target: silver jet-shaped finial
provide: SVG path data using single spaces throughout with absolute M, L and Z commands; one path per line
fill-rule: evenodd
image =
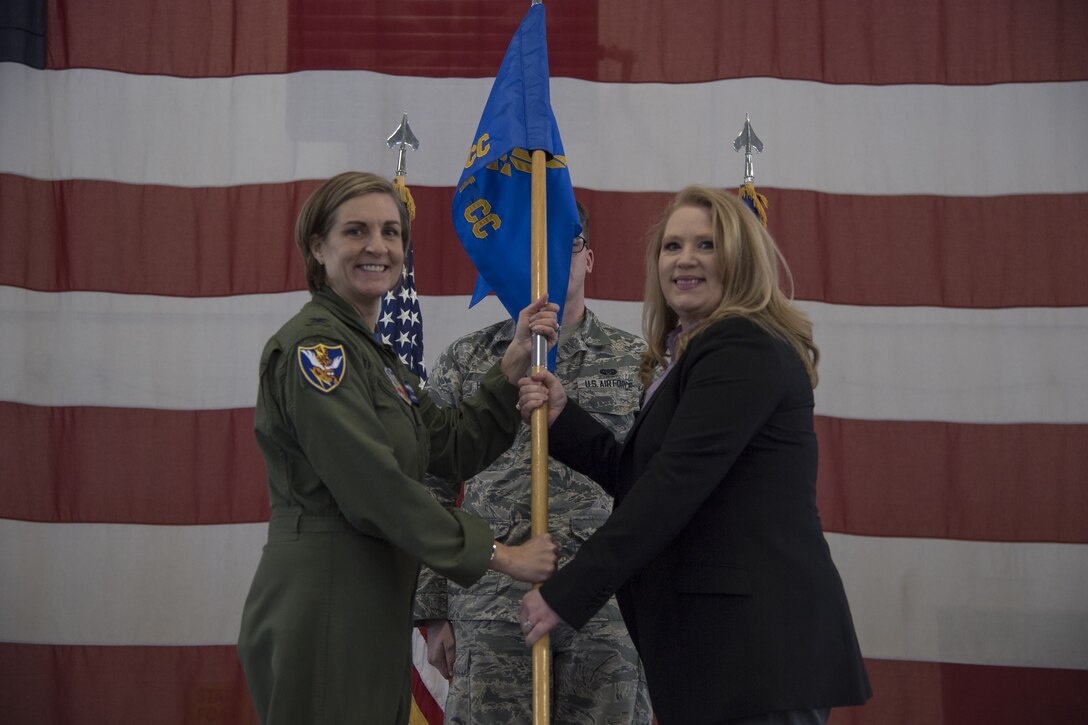
M 763 144 L 752 128 L 748 114 L 746 114 L 746 118 L 743 129 L 734 142 L 734 147 L 737 152 L 743 148 L 745 152 L 745 174 L 744 181 L 751 182 L 754 178 L 754 168 L 752 160 L 752 149 L 762 153 L 763 149 Z
M 399 125 L 387 139 L 387 145 L 390 149 L 397 148 L 399 149 L 397 170 L 396 175 L 402 177 L 406 175 L 406 152 L 409 148 L 412 150 L 418 150 L 419 146 L 419 141 L 412 131 L 408 122 L 407 112 L 405 112 Z

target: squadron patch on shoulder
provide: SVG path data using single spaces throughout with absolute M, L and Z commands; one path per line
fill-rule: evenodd
M 324 393 L 330 393 L 340 384 L 346 373 L 346 366 L 343 345 L 337 345 L 333 346 L 321 344 L 311 346 L 299 346 L 297 353 L 299 368 L 305 381 L 318 390 Z

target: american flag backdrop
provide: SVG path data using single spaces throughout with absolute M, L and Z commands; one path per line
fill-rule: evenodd
M 1079 723 L 1088 720 L 1088 45 L 1088 4 L 1080 0 L 768 0 L 758 3 L 711 0 L 547 0 L 552 100 L 577 196 L 591 209 L 596 268 L 587 281 L 588 304 L 608 322 L 639 331 L 643 235 L 676 189 L 693 182 L 736 188 L 744 169 L 731 144 L 747 112 L 766 147 L 755 159 L 758 188 L 770 198 L 769 226 L 793 268 L 797 297 L 812 317 L 822 354 L 816 400 L 821 451 L 818 504 L 832 552 L 845 583 L 875 692 L 868 706 L 834 712 L 832 724 Z M 0 23 L 0 710 L 11 723 L 245 723 L 255 721 L 234 651 L 242 604 L 265 537 L 268 493 L 252 432 L 258 358 L 264 342 L 308 297 L 292 230 L 297 209 L 320 181 L 348 168 L 391 173 L 396 159 L 384 139 L 406 109 L 422 148 L 410 156 L 417 287 L 428 354 L 505 313 L 494 300 L 465 310 L 476 276 L 450 226 L 450 201 L 494 74 L 529 0 L 221 0 L 5 0 Z

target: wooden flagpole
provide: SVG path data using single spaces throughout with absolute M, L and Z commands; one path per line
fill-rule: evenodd
M 547 268 L 546 162 L 545 150 L 532 150 L 531 191 L 531 293 L 534 300 L 548 291 Z M 531 532 L 534 536 L 548 533 L 548 408 L 546 403 L 531 413 Z M 546 635 L 533 645 L 533 725 L 549 725 L 551 697 L 550 668 L 551 663 L 550 638 Z M 533 335 L 533 372 L 539 372 L 547 369 L 547 342 L 543 335 Z

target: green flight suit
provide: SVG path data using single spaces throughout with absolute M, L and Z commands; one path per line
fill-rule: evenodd
M 262 353 L 255 431 L 267 469 L 272 514 L 268 538 L 244 608 L 238 650 L 252 698 L 264 725 L 316 725 L 322 723 L 407 723 L 409 710 L 412 602 L 420 563 L 467 587 L 487 570 L 494 536 L 482 519 L 438 504 L 420 482 L 427 471 L 453 481 L 470 477 L 508 448 L 521 421 L 515 409 L 517 391 L 495 366 L 475 396 L 456 409 L 436 407 L 389 347 L 378 343 L 353 308 L 325 287 L 270 339 Z

